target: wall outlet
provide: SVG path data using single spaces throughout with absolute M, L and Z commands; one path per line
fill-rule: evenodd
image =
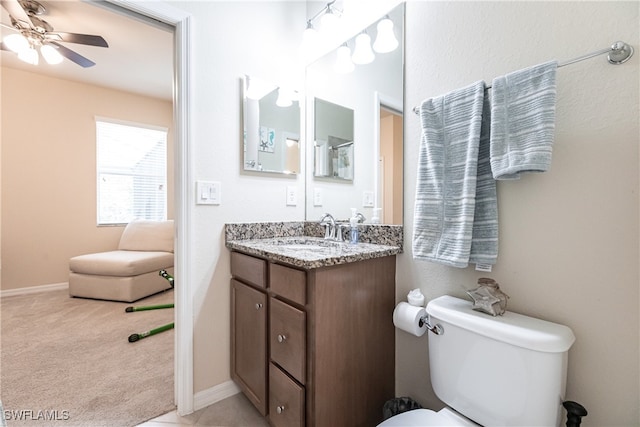
M 363 207 L 374 207 L 374 193 L 371 191 L 364 191 L 363 194 L 363 201 L 362 203 Z
M 289 206 L 297 206 L 297 187 L 293 186 L 289 186 L 287 187 L 286 198 L 286 205 Z
M 313 204 L 315 207 L 319 207 L 323 205 L 323 198 L 322 189 L 320 188 L 314 188 L 314 193 Z
M 196 204 L 201 205 L 221 205 L 221 182 L 196 181 Z

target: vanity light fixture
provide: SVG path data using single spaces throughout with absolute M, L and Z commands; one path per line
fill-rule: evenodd
M 297 98 L 295 91 L 284 87 L 278 87 L 278 96 L 275 104 L 279 107 L 288 107 L 292 105 L 295 98 Z
M 346 42 L 344 44 L 337 49 L 336 56 L 336 61 L 334 65 L 334 71 L 340 74 L 344 74 L 352 72 L 354 70 L 355 66 L 351 58 L 351 51 Z
M 337 25 L 340 16 L 342 16 L 342 11 L 338 9 L 334 6 L 335 0 L 328 3 L 312 17 L 308 19 L 305 30 L 303 34 L 303 41 L 301 47 L 303 52 L 308 52 L 315 49 L 320 39 L 319 35 L 313 24 L 316 19 L 319 19 L 321 27 L 320 26 L 320 31 L 324 33 L 328 33 L 335 29 Z
M 317 44 L 319 37 L 318 33 L 315 29 L 310 19 L 309 21 L 308 19 L 306 28 L 303 34 L 303 45 L 311 47 L 315 46 Z
M 373 45 L 374 50 L 379 53 L 386 53 L 390 52 L 394 50 L 398 47 L 399 43 L 395 36 L 393 29 L 394 25 L 388 15 L 385 18 L 378 22 L 377 27 L 377 36 L 375 41 Z
M 327 4 L 325 9 L 323 9 L 324 13 L 321 15 L 320 19 L 321 27 L 321 31 L 329 31 L 333 30 L 336 26 L 338 22 L 339 18 L 338 13 L 341 13 L 337 9 L 333 7 L 333 3 L 337 0 L 333 0 Z
M 375 55 L 371 48 L 371 37 L 365 32 L 361 32 L 355 39 L 355 43 L 354 52 L 352 58 L 353 63 L 360 65 L 372 63 L 375 58 Z

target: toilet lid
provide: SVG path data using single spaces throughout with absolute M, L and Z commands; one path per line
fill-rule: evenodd
M 447 408 L 445 408 L 437 412 L 426 409 L 418 409 L 405 412 L 392 417 L 379 424 L 378 427 L 416 427 L 439 426 L 455 426 L 459 427 L 468 426 L 478 426 L 478 425 Z

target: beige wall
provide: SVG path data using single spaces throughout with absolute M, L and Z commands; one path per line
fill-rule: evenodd
M 639 236 L 639 79 L 640 47 L 638 2 L 407 2 L 406 112 L 423 100 L 483 79 L 489 83 L 493 77 L 553 59 L 567 60 L 606 47 L 618 40 L 628 41 L 637 49 L 634 57 L 622 66 L 609 65 L 603 56 L 558 69 L 556 133 L 552 168 L 548 173 L 526 176 L 519 181 L 498 183 L 500 246 L 499 262 L 489 274 L 413 260 L 411 242 L 420 122 L 415 114 L 405 114 L 405 211 L 406 253 L 399 257 L 397 295 L 400 301 L 411 288 L 421 288 L 428 300 L 447 293 L 465 298 L 465 289 L 475 288 L 477 277 L 488 276 L 497 280 L 509 296 L 509 309 L 571 326 L 577 338 L 569 354 L 567 398 L 582 403 L 589 411 L 583 426 L 639 426 L 639 271 L 638 258 Z M 420 339 L 399 331 L 397 335 L 397 394 L 413 396 L 426 405 L 441 406 L 431 391 L 428 375 L 426 335 Z
M 173 216 L 172 106 L 170 102 L 47 77 L 2 67 L 2 170 L 2 217 L 2 290 L 66 282 L 68 278 L 68 261 L 71 256 L 116 248 L 123 227 L 96 227 L 96 176 L 95 117 L 99 116 L 161 126 L 169 128 L 169 218 Z

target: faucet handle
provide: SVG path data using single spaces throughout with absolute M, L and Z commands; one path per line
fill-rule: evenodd
M 340 242 L 344 242 L 344 236 L 343 231 L 347 226 L 347 224 L 336 224 L 336 235 L 335 237 L 336 241 Z
M 329 239 L 333 238 L 332 234 L 333 230 L 331 224 L 327 222 L 322 223 L 320 224 L 323 225 L 325 229 L 325 233 L 324 237 L 325 239 Z
M 366 219 L 362 213 L 358 212 L 356 215 L 356 216 L 358 219 L 358 223 L 363 223 L 367 220 Z

